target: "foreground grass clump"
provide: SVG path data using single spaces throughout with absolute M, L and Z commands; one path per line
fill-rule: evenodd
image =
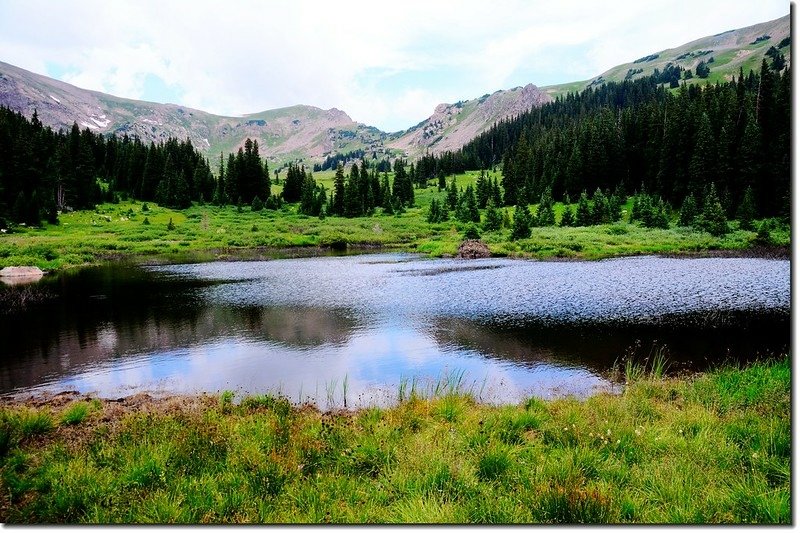
M 476 404 L 472 398 L 452 390 L 428 400 L 410 396 L 393 408 L 324 413 L 269 395 L 236 400 L 231 395 L 157 399 L 137 395 L 120 402 L 75 403 L 55 398 L 41 408 L 9 403 L 0 410 L 0 477 L 3 495 L 0 520 L 12 523 L 225 523 L 230 522 L 321 523 L 411 522 L 420 523 L 790 523 L 790 363 L 788 358 L 774 363 L 759 363 L 743 369 L 727 368 L 689 379 L 659 379 L 641 372 L 620 396 L 602 395 L 585 400 L 530 400 L 521 405 L 498 407 Z

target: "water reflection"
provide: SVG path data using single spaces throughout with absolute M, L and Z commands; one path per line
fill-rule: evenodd
M 144 269 L 118 264 L 68 273 L 37 284 L 43 303 L 26 313 L 6 313 L 0 322 L 0 393 L 72 389 L 114 397 L 138 391 L 188 392 L 234 390 L 242 394 L 281 392 L 294 400 L 353 406 L 392 402 L 402 383 L 416 380 L 422 389 L 441 377 L 455 379 L 485 401 L 514 402 L 526 396 L 587 395 L 613 386 L 602 376 L 628 351 L 644 357 L 654 344 L 667 346 L 669 358 L 680 368 L 700 368 L 725 358 L 746 359 L 788 349 L 788 261 L 736 260 L 679 260 L 644 258 L 587 263 L 547 263 L 494 259 L 485 261 L 423 260 L 405 254 L 166 266 Z

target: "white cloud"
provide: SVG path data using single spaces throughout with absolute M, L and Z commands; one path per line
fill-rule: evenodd
M 430 113 L 434 106 L 453 97 L 453 88 L 438 82 L 401 89 L 364 81 L 366 73 L 379 69 L 394 73 L 397 80 L 405 73 L 435 71 L 463 73 L 459 97 L 468 97 L 527 82 L 540 83 L 535 73 L 552 78 L 563 71 L 563 82 L 590 77 L 621 62 L 705 35 L 774 18 L 789 12 L 785 1 L 714 0 L 686 2 L 665 0 L 610 2 L 563 1 L 559 2 L 502 1 L 436 2 L 413 0 L 400 3 L 299 1 L 282 3 L 248 0 L 220 3 L 139 0 L 135 2 L 4 0 L 0 15 L 0 59 L 45 74 L 47 65 L 56 65 L 65 72 L 65 82 L 130 98 L 144 98 L 146 75 L 156 75 L 182 95 L 181 104 L 221 114 L 239 114 L 301 103 L 343 109 L 356 119 L 389 130 L 407 127 Z M 578 64 L 559 65 L 559 46 L 579 47 L 582 54 Z

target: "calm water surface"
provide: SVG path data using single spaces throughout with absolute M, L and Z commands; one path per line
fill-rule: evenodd
M 222 262 L 141 268 L 115 264 L 44 279 L 37 288 L 52 296 L 40 309 L 3 316 L 0 325 L 0 393 L 14 395 L 72 390 L 113 398 L 142 391 L 170 393 L 234 391 L 239 394 L 280 393 L 295 401 L 313 401 L 321 406 L 385 404 L 394 400 L 402 383 L 429 392 L 442 382 L 457 382 L 488 402 L 515 402 L 527 396 L 583 396 L 616 388 L 605 376 L 614 363 L 626 356 L 642 360 L 659 349 L 671 360 L 673 369 L 702 369 L 725 360 L 747 360 L 787 352 L 789 343 L 789 261 L 752 259 L 674 259 L 647 257 L 588 262 L 539 262 L 499 259 L 468 261 L 447 259 L 431 260 L 404 253 L 249 262 Z

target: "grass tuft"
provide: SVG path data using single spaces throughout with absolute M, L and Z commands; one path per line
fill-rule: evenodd
M 622 395 L 601 394 L 586 399 L 530 400 L 512 407 L 480 404 L 463 391 L 463 378 L 420 386 L 408 381 L 400 403 L 392 407 L 324 412 L 271 395 L 245 397 L 235 404 L 232 392 L 163 409 L 157 398 L 144 407 L 118 406 L 88 420 L 97 402 L 78 402 L 61 411 L 58 430 L 48 406 L 35 409 L 9 401 L 0 408 L 0 517 L 7 523 L 473 523 L 661 524 L 666 523 L 791 524 L 791 376 L 789 356 L 781 360 L 719 369 L 695 376 L 654 378 L 665 365 L 649 362 L 643 378 L 630 382 Z

